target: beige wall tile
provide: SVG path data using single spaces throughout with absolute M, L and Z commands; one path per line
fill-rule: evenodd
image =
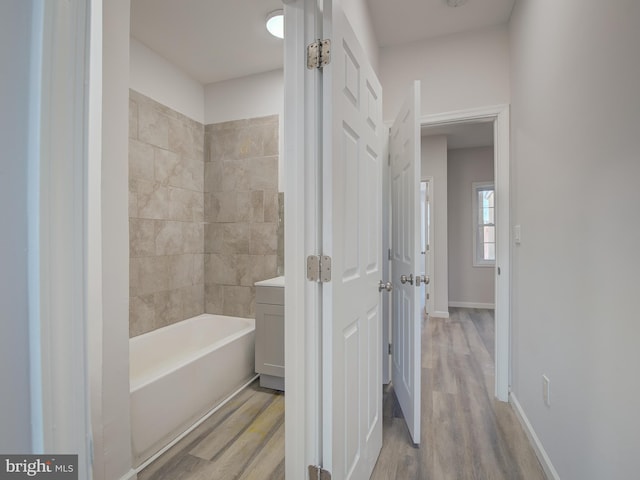
M 218 192 L 222 191 L 222 177 L 223 161 L 216 161 L 214 162 L 209 162 L 205 163 L 204 168 L 204 192 Z
M 175 255 L 169 256 L 169 289 L 174 290 L 193 285 L 194 269 L 194 254 L 183 254 L 181 255 Z
M 138 291 L 140 295 L 164 291 L 169 289 L 169 265 L 167 256 L 155 256 L 153 257 L 142 257 L 138 258 L 138 268 L 139 282 Z
M 222 224 L 223 238 L 221 253 L 224 254 L 249 254 L 249 245 L 250 229 L 248 224 L 238 223 L 230 223 L 228 224 Z
M 273 223 L 263 223 L 261 224 L 252 224 L 251 227 L 249 253 L 255 255 L 275 255 L 277 252 L 277 224 Z
M 183 253 L 191 253 L 195 254 L 204 252 L 204 223 L 188 222 L 182 222 L 183 238 Z
M 130 99 L 129 102 L 129 138 L 137 139 L 138 135 L 138 106 L 136 102 Z
M 154 294 L 155 322 L 155 327 L 160 328 L 184 319 L 182 304 L 182 293 L 178 290 L 172 290 L 159 292 Z
M 266 190 L 263 192 L 264 200 L 264 213 L 262 221 L 267 222 L 278 222 L 278 192 L 275 190 Z
M 154 301 L 154 294 L 139 296 L 132 296 L 130 300 L 130 317 L 129 330 L 130 338 L 150 331 L 154 329 L 155 317 L 156 317 Z
M 129 141 L 129 179 L 140 179 L 150 181 L 154 181 L 154 148 L 150 145 L 131 138 Z
M 254 301 L 255 295 L 253 287 L 235 286 L 223 286 L 223 314 L 226 315 L 242 317 L 249 317 L 254 315 Z
M 184 253 L 183 222 L 162 220 L 162 221 L 155 221 L 155 229 L 154 233 L 155 237 L 155 255 L 172 255 Z
M 193 285 L 205 284 L 205 254 L 194 254 L 193 257 L 194 266 L 193 267 Z
M 148 105 L 139 104 L 138 109 L 138 139 L 146 143 L 166 149 L 169 147 L 168 137 L 169 125 L 169 120 L 167 116 L 159 111 L 156 107 Z
M 155 226 L 153 220 L 134 218 L 130 218 L 129 223 L 130 247 L 130 257 L 150 256 L 155 255 L 155 239 L 154 230 Z
M 210 254 L 205 256 L 205 283 L 210 285 L 214 284 L 221 285 L 238 285 L 238 272 L 236 255 L 224 254 Z
M 182 297 L 183 315 L 185 319 L 199 315 L 205 312 L 205 297 L 204 284 L 200 284 L 184 288 L 180 290 Z
M 250 188 L 253 190 L 277 190 L 278 182 L 278 157 L 274 156 L 270 157 L 255 158 L 250 160 L 249 171 L 250 169 Z
M 205 312 L 215 314 L 223 314 L 223 285 L 211 284 L 205 284 Z
M 222 253 L 223 238 L 224 234 L 223 230 L 224 224 L 220 223 L 206 223 L 205 226 L 205 238 L 204 253 Z
M 210 204 L 209 221 L 214 222 L 226 223 L 229 222 L 235 222 L 237 217 L 237 195 L 233 192 L 219 192 L 210 194 Z

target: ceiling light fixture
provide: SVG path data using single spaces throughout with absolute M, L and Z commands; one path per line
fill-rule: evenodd
M 445 0 L 446 4 L 450 7 L 454 8 L 462 6 L 467 3 L 468 0 Z
M 266 22 L 266 27 L 270 34 L 280 39 L 284 38 L 284 13 L 282 9 L 280 9 L 272 12 L 267 15 Z

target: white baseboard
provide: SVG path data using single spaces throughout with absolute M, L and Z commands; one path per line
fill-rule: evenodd
M 532 426 L 513 392 L 510 392 L 510 402 L 524 430 L 532 445 L 548 479 L 553 480 L 560 480 L 560 477 L 554 467 L 541 442 L 537 436 Z
M 449 307 L 467 308 L 486 309 L 495 309 L 495 303 L 489 303 L 467 302 L 463 302 L 449 301 Z
M 119 479 L 121 480 L 136 480 L 137 478 L 137 473 L 135 469 L 132 469 Z
M 439 318 L 449 318 L 449 312 L 447 311 L 435 311 L 429 315 L 432 317 Z

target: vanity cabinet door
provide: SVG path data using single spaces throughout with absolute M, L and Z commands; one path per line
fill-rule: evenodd
M 255 349 L 256 371 L 258 373 L 280 377 L 284 377 L 284 305 L 278 305 L 262 304 L 260 303 L 256 305 L 256 344 Z

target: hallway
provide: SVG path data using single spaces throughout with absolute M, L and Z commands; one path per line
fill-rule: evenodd
M 450 319 L 430 318 L 424 321 L 422 339 L 422 408 L 420 448 L 414 448 L 391 389 L 385 388 L 383 436 L 383 447 L 372 476 L 374 480 L 400 479 L 431 480 L 456 480 L 469 479 L 488 480 L 545 479 L 544 473 L 511 407 L 494 399 L 494 319 L 492 310 L 450 308 Z

